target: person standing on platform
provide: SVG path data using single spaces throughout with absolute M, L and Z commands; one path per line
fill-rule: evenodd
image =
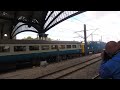
M 103 60 L 100 66 L 99 70 L 99 74 L 102 79 L 120 79 L 120 57 L 119 44 L 118 43 L 114 41 L 111 41 L 107 43 L 105 47 L 105 49 L 101 54 L 102 60 Z

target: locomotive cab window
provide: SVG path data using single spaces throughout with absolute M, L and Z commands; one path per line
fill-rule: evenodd
M 49 45 L 42 45 L 41 48 L 41 50 L 49 50 Z
M 67 48 L 71 48 L 71 45 L 67 45 Z
M 22 51 L 26 51 L 26 46 L 14 46 L 14 50 L 15 52 Z
M 76 48 L 76 45 L 72 45 L 72 48 Z
M 0 46 L 0 52 L 10 52 L 10 46 Z
M 35 46 L 29 46 L 29 49 L 30 51 L 39 50 L 39 46 L 37 45 L 33 45 Z
M 57 49 L 58 46 L 56 45 L 51 45 L 51 49 Z

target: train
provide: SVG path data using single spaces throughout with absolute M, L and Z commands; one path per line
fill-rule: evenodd
M 91 41 L 87 42 L 88 51 L 88 55 L 91 51 L 92 54 L 93 52 L 93 54 L 102 52 L 102 51 L 105 47 L 106 43 L 105 42 L 97 41 Z
M 106 43 L 101 41 L 88 41 L 87 44 L 87 54 L 94 54 L 102 52 L 104 50 Z M 82 43 L 80 44 L 81 48 L 82 55 L 85 55 L 85 43 Z
M 55 41 L 37 40 L 0 40 L 0 71 L 4 71 L 14 69 L 20 68 L 26 66 L 30 67 L 35 66 L 40 66 L 40 62 L 43 61 L 47 61 L 49 63 L 55 62 L 57 61 L 64 60 L 76 57 L 80 57 L 80 56 L 84 55 L 85 51 L 84 47 L 84 43 L 82 43 L 75 41 Z M 97 45 L 92 46 L 92 43 L 89 42 L 88 47 L 88 52 L 95 51 L 95 54 L 98 51 L 103 50 L 104 48 L 104 45 L 102 45 L 103 47 L 102 47 L 99 45 L 100 48 L 96 50 L 96 51 L 95 50 Z M 101 42 L 97 44 L 102 44 L 104 43 L 102 42 Z M 95 48 L 92 47 L 96 46 L 95 47 Z

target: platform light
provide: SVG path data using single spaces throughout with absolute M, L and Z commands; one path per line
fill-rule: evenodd
M 7 36 L 7 34 L 4 34 L 4 36 Z

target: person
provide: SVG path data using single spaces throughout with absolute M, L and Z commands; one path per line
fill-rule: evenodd
M 107 43 L 105 47 L 105 49 L 101 54 L 101 56 L 103 60 L 100 66 L 99 70 L 99 74 L 102 79 L 120 79 L 120 54 L 119 47 L 118 43 L 114 41 L 111 41 Z
M 120 51 L 120 41 L 118 41 L 118 46 Z

